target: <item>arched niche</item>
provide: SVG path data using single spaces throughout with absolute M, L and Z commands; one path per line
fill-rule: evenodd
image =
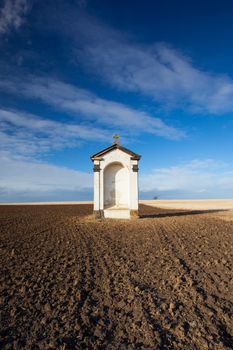
M 106 166 L 104 170 L 104 208 L 109 208 L 113 207 L 118 208 L 129 208 L 129 173 L 127 168 L 122 165 L 124 164 L 117 162 L 113 162 Z

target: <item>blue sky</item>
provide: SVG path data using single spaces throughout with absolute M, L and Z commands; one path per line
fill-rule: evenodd
M 233 166 L 232 161 L 233 133 L 233 26 L 232 22 L 233 4 L 231 0 L 214 1 L 168 0 L 151 1 L 127 0 L 123 1 L 91 0 L 42 1 L 32 0 L 2 0 L 0 7 L 0 201 L 22 201 L 83 200 L 92 198 L 92 165 L 89 156 L 112 144 L 112 134 L 119 133 L 122 145 L 142 155 L 140 163 L 140 198 L 232 198 L 233 194 Z

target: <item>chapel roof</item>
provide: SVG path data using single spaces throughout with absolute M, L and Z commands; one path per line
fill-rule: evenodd
M 102 150 L 95 154 L 90 157 L 93 162 L 96 159 L 98 159 L 104 155 L 108 153 L 117 149 L 121 150 L 121 151 L 130 155 L 131 155 L 131 159 L 136 160 L 140 160 L 141 156 L 122 146 L 115 142 L 112 145 Z

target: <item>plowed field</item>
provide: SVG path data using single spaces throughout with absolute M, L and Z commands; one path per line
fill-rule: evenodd
M 179 350 L 207 349 L 220 350 L 233 348 L 233 222 L 222 220 L 218 213 L 178 211 L 154 208 L 141 205 L 140 212 L 142 218 L 129 221 L 117 220 L 94 220 L 91 215 L 92 205 L 52 205 L 50 206 L 0 206 L 0 262 L 1 266 L 0 285 L 1 296 L 0 301 L 0 349 L 9 349 L 166 349 Z

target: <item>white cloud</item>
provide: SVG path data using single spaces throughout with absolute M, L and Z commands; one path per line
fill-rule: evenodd
M 109 132 L 103 130 L 99 128 L 88 125 L 84 125 L 75 123 L 61 122 L 47 119 L 34 115 L 17 111 L 11 111 L 3 109 L 0 109 L 0 136 L 1 142 L 0 149 L 14 155 L 29 156 L 51 151 L 55 149 L 69 148 L 79 145 L 81 141 L 94 140 L 104 141 L 109 139 Z
M 92 176 L 88 173 L 48 164 L 30 159 L 21 159 L 16 157 L 12 157 L 1 151 L 0 156 L 1 169 L 0 176 L 0 201 L 2 202 L 6 201 L 29 200 L 79 200 L 85 198 L 85 196 L 91 193 L 92 183 Z
M 138 92 L 143 95 L 151 97 L 157 102 L 163 103 L 163 105 L 169 106 L 186 108 L 190 111 L 218 114 L 233 111 L 233 80 L 226 75 L 218 75 L 199 69 L 192 63 L 190 58 L 165 44 L 141 44 L 120 32 L 112 29 L 97 20 L 82 13 L 77 21 L 70 21 L 67 25 L 66 31 L 77 45 L 73 44 L 78 64 L 82 64 L 87 67 L 88 71 L 92 70 L 96 74 L 113 86 L 126 91 Z
M 178 139 L 184 136 L 183 132 L 164 123 L 160 118 L 154 117 L 143 111 L 135 109 L 120 103 L 100 98 L 94 94 L 88 91 L 60 81 L 49 78 L 34 77 L 28 78 L 24 77 L 24 79 L 15 79 L 9 80 L 2 78 L 0 82 L 0 89 L 29 98 L 35 98 L 54 107 L 55 109 L 67 112 L 86 121 L 94 120 L 97 124 L 108 127 L 115 128 L 122 130 L 128 133 L 139 133 L 144 132 L 173 139 Z
M 24 21 L 24 18 L 30 8 L 29 1 L 27 0 L 5 0 L 4 4 L 0 11 L 0 34 L 6 33 L 13 29 L 17 29 L 21 26 Z
M 233 169 L 226 164 L 211 159 L 201 160 L 196 159 L 184 164 L 180 164 L 176 166 L 155 169 L 150 173 L 141 175 L 140 180 L 140 189 L 144 192 L 165 193 L 171 193 L 173 196 L 175 192 L 180 193 L 178 192 L 188 193 L 192 196 L 194 194 L 201 194 L 208 197 L 211 194 L 217 194 L 221 193 L 225 195 L 225 191 L 230 191 L 229 195 L 233 196 Z
M 109 136 L 107 132 L 89 125 L 80 125 L 72 123 L 64 123 L 39 117 L 31 114 L 0 109 L 0 138 L 1 142 L 0 147 L 0 202 L 6 201 L 55 200 L 71 200 L 90 199 L 92 184 L 92 176 L 88 173 L 70 169 L 46 163 L 38 160 L 42 154 L 54 151 L 56 149 L 68 148 L 77 146 L 84 140 L 108 140 Z M 76 165 L 81 167 L 77 157 Z

